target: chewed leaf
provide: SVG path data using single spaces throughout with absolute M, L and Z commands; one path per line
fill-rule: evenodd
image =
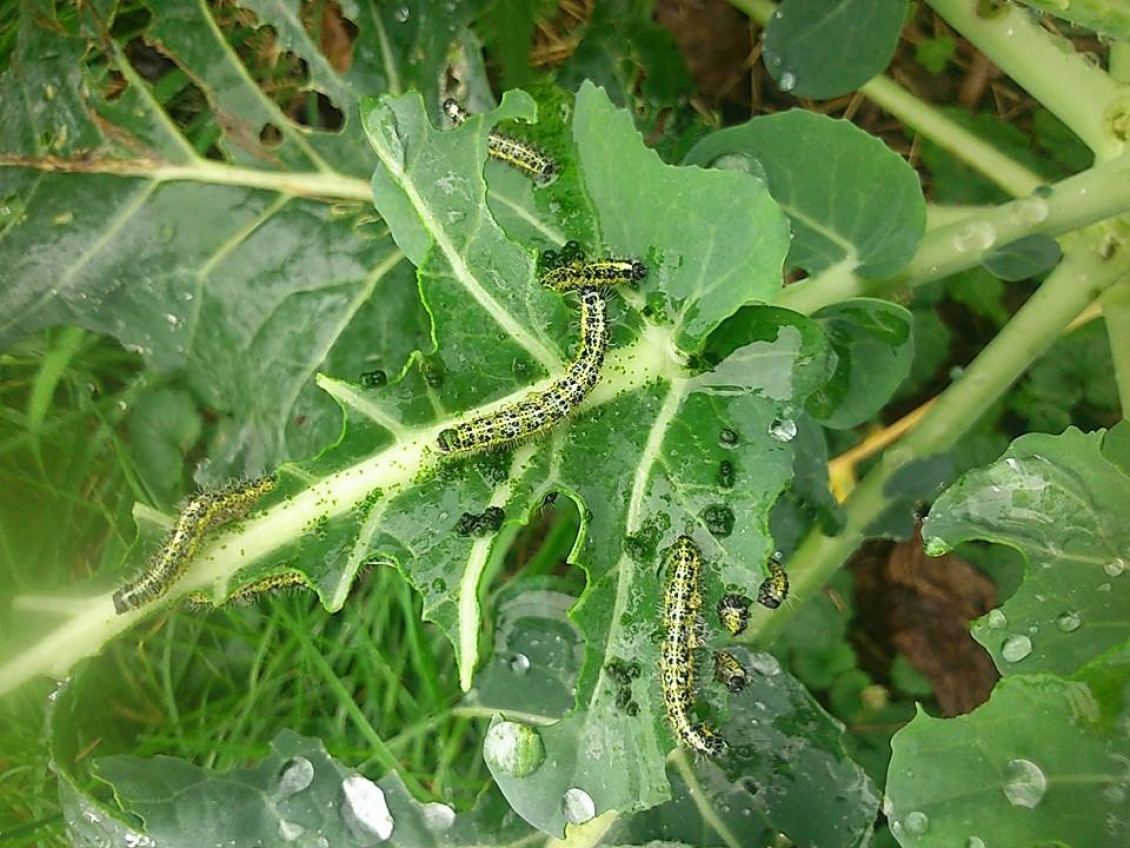
M 1096 655 L 1130 638 L 1130 621 L 1125 614 L 1130 601 L 1130 528 L 1125 520 L 1130 503 L 1130 477 L 1125 473 L 1128 451 L 1118 444 L 1128 425 L 1124 422 L 1111 432 L 1083 433 L 1072 427 L 1060 435 L 1029 434 L 1016 440 L 996 464 L 969 473 L 937 500 L 923 529 L 928 552 L 940 553 L 966 540 L 986 540 L 1015 547 L 1029 560 L 1024 583 L 1004 605 L 978 621 L 973 634 L 990 652 L 1003 675 L 1045 671 L 1070 674 Z
M 615 253 L 643 258 L 653 266 L 649 284 L 664 292 L 669 320 L 675 324 L 675 342 L 684 352 L 694 352 L 715 327 L 745 303 L 771 301 L 782 286 L 781 265 L 789 240 L 785 220 L 760 181 L 740 172 L 711 171 L 667 165 L 645 146 L 626 111 L 615 109 L 602 90 L 587 82 L 578 91 L 573 130 L 586 189 L 599 216 L 599 228 L 605 247 Z

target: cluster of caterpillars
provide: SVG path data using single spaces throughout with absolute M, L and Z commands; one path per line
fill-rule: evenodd
M 700 754 L 717 757 L 725 750 L 725 743 L 718 731 L 706 723 L 694 719 L 696 665 L 695 656 L 701 640 L 698 615 L 702 605 L 702 554 L 690 536 L 682 535 L 677 538 L 664 557 L 665 576 L 662 618 L 664 633 L 660 654 L 660 677 L 666 715 L 672 731 L 679 744 Z M 747 628 L 751 600 L 742 595 L 730 592 L 719 600 L 717 611 L 720 624 L 733 636 L 738 636 Z M 745 669 L 734 655 L 726 651 L 718 651 L 714 657 L 714 677 L 735 694 L 745 689 L 748 677 Z M 787 574 L 776 561 L 769 561 L 770 576 L 759 587 L 758 600 L 765 606 L 774 610 L 786 599 L 788 590 Z

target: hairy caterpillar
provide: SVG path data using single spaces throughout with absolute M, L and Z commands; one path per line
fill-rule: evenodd
M 741 594 L 731 593 L 723 596 L 717 604 L 717 615 L 722 626 L 733 636 L 737 636 L 744 632 L 748 624 L 749 616 L 750 599 Z
M 776 609 L 784 602 L 788 595 L 789 585 L 787 574 L 780 564 L 771 559 L 767 564 L 771 575 L 760 585 L 757 599 L 759 603 L 770 609 Z
M 609 258 L 587 262 L 561 265 L 550 270 L 543 276 L 541 281 L 544 286 L 559 292 L 570 291 L 585 287 L 636 282 L 646 277 L 648 270 L 644 263 L 634 260 Z
M 310 588 L 310 583 L 306 575 L 297 571 L 290 570 L 267 576 L 243 585 L 230 594 L 220 605 L 233 606 L 251 603 L 257 596 L 274 591 L 293 588 Z M 190 604 L 201 607 L 212 607 L 217 606 L 205 592 L 192 592 L 187 599 Z
M 488 152 L 490 156 L 513 167 L 529 176 L 537 184 L 544 185 L 551 181 L 558 171 L 555 161 L 532 145 L 492 130 L 488 137 Z M 443 110 L 455 126 L 461 126 L 467 119 L 467 113 L 456 100 L 449 98 L 443 102 Z
M 113 602 L 117 614 L 123 614 L 165 594 L 176 580 L 182 575 L 195 556 L 206 534 L 219 526 L 246 517 L 257 501 L 277 486 L 277 477 L 272 475 L 264 477 L 230 484 L 219 489 L 198 494 L 191 499 L 177 517 L 171 530 L 144 572 L 114 593 Z
M 678 537 L 665 557 L 666 579 L 664 590 L 663 620 L 665 632 L 660 655 L 660 674 L 666 714 L 673 732 L 679 743 L 699 753 L 717 757 L 724 751 L 725 744 L 717 732 L 703 722 L 693 722 L 695 661 L 694 654 L 698 643 L 697 616 L 702 603 L 700 585 L 701 555 L 693 540 L 686 535 Z
M 731 693 L 739 693 L 744 689 L 748 681 L 747 672 L 734 655 L 726 651 L 719 651 L 714 655 L 715 669 L 715 680 L 725 685 Z
M 566 417 L 587 397 L 598 381 L 609 342 L 606 300 L 596 288 L 584 288 L 579 291 L 581 306 L 581 346 L 579 352 L 564 374 L 543 390 L 531 392 L 521 399 L 489 415 L 484 415 L 440 432 L 437 439 L 439 449 L 445 454 L 472 453 L 509 444 L 549 429 Z

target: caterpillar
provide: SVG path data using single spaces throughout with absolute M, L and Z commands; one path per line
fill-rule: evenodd
M 551 181 L 558 171 L 555 161 L 530 144 L 492 130 L 488 136 L 488 152 L 491 157 L 505 163 L 529 176 L 536 184 L 543 185 Z M 467 119 L 467 112 L 455 99 L 449 98 L 443 102 L 443 110 L 455 126 L 461 126 Z
M 784 602 L 788 595 L 789 584 L 787 573 L 776 561 L 771 559 L 767 564 L 771 575 L 760 584 L 757 600 L 761 604 L 770 609 L 776 609 Z
M 725 685 L 730 692 L 737 694 L 744 689 L 748 681 L 747 672 L 734 655 L 726 651 L 719 651 L 714 655 L 715 669 L 715 680 Z
M 273 591 L 292 588 L 310 588 L 309 579 L 301 572 L 288 570 L 280 573 L 267 576 L 243 585 L 229 595 L 221 605 L 236 606 L 250 603 L 258 596 Z M 192 592 L 187 599 L 189 604 L 200 607 L 216 607 L 211 598 L 205 592 Z
M 550 429 L 570 414 L 588 395 L 598 382 L 609 342 L 606 300 L 596 288 L 584 288 L 578 291 L 581 304 L 581 346 L 577 355 L 563 375 L 555 380 L 544 390 L 531 392 L 521 399 L 491 414 L 480 416 L 451 428 L 446 428 L 438 434 L 437 441 L 440 451 L 445 454 L 467 454 L 505 445 Z
M 177 517 L 171 530 L 143 573 L 117 590 L 112 597 L 116 614 L 124 614 L 164 595 L 176 580 L 180 578 L 195 556 L 206 534 L 217 527 L 245 517 L 259 499 L 277 486 L 277 476 L 270 476 L 230 484 L 217 490 L 201 493 L 191 498 Z
M 700 585 L 701 555 L 693 540 L 684 535 L 678 537 L 665 557 L 666 579 L 664 590 L 663 620 L 665 632 L 660 655 L 660 677 L 667 719 L 678 742 L 701 754 L 717 757 L 725 750 L 725 742 L 708 724 L 691 720 L 694 703 L 695 650 L 698 644 L 697 617 L 702 601 Z
M 732 593 L 724 595 L 717 603 L 717 615 L 722 626 L 733 636 L 737 636 L 744 632 L 748 624 L 749 616 L 750 599 L 741 594 Z
M 637 260 L 608 258 L 608 259 L 566 264 L 553 268 L 543 275 L 541 282 L 545 286 L 557 292 L 565 292 L 585 287 L 636 282 L 645 278 L 649 272 L 645 264 Z

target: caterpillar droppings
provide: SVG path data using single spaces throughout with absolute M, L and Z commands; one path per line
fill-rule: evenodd
M 687 536 L 679 536 L 665 557 L 666 579 L 664 590 L 663 622 L 665 629 L 660 656 L 660 677 L 667 719 L 678 742 L 696 752 L 710 756 L 718 756 L 725 750 L 725 743 L 717 733 L 705 723 L 692 721 L 694 703 L 695 651 L 698 645 L 697 617 L 702 601 L 700 585 L 701 555 L 693 540 Z
M 787 574 L 780 564 L 771 559 L 767 564 L 771 575 L 762 582 L 759 588 L 757 600 L 762 605 L 770 609 L 776 609 L 787 599 L 789 588 L 789 582 Z
M 717 615 L 722 626 L 733 636 L 737 636 L 744 632 L 748 624 L 750 600 L 742 594 L 731 593 L 723 596 L 717 604 Z
M 468 454 L 507 445 L 550 429 L 566 417 L 583 402 L 598 382 L 609 342 L 606 300 L 596 288 L 586 288 L 579 291 L 581 306 L 581 344 L 579 352 L 564 374 L 555 380 L 545 390 L 531 392 L 521 399 L 491 414 L 480 416 L 439 433 L 437 440 L 440 451 L 445 454 Z
M 505 163 L 527 175 L 537 184 L 544 185 L 551 181 L 557 173 L 556 162 L 531 144 L 492 130 L 488 136 L 488 152 L 490 157 Z M 467 119 L 467 112 L 456 100 L 449 98 L 443 102 L 443 110 L 455 126 L 461 126 Z
M 715 680 L 725 685 L 730 692 L 736 694 L 744 689 L 748 681 L 747 672 L 734 655 L 726 651 L 719 651 L 714 655 L 715 669 Z
M 277 486 L 277 476 L 269 476 L 230 484 L 219 489 L 198 494 L 191 499 L 177 517 L 171 530 L 143 573 L 117 590 L 112 597 L 116 614 L 124 614 L 164 595 L 182 575 L 194 558 L 206 534 L 217 527 L 244 518 L 251 510 L 257 501 Z

